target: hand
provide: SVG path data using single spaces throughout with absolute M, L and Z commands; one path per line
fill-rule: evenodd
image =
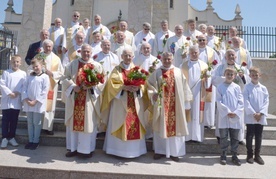
M 256 113 L 253 115 L 255 120 L 258 122 L 261 120 L 261 115 L 262 117 L 261 113 Z
M 15 93 L 10 93 L 8 96 L 13 99 L 17 97 L 17 94 Z
M 64 54 L 69 50 L 63 47 L 62 50 Z
M 185 59 L 187 56 L 187 52 L 183 52 L 185 53 L 181 54 L 182 59 Z
M 73 88 L 74 92 L 79 93 L 81 91 L 81 87 L 80 86 L 76 86 Z
M 135 92 L 139 90 L 141 88 L 138 86 L 131 86 L 131 92 Z
M 244 75 L 243 69 L 242 71 L 241 69 L 238 73 L 238 75 L 242 78 Z
M 29 105 L 32 106 L 36 106 L 34 105 L 38 102 L 35 100 L 31 100 L 33 101 L 29 101 Z
M 156 93 L 152 96 L 152 100 L 155 102 L 156 102 L 158 98 L 158 94 Z
M 62 54 L 62 48 L 63 47 L 59 46 L 57 52 L 59 53 L 57 54 Z
M 131 91 L 131 86 L 124 85 L 123 88 L 124 91 Z
M 48 76 L 53 77 L 53 73 L 47 69 L 46 70 L 45 72 Z
M 228 117 L 233 118 L 237 117 L 236 116 L 236 114 L 234 113 L 228 113 Z

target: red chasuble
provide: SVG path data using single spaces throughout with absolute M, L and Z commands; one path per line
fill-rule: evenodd
M 166 84 L 164 87 L 163 91 L 164 105 L 164 110 L 166 125 L 166 129 L 167 137 L 177 136 L 176 135 L 176 127 L 175 100 L 175 85 L 174 70 L 172 69 L 166 71 L 162 69 L 162 72 L 163 80 L 165 80 Z
M 73 131 L 83 132 L 84 130 L 85 111 L 86 97 L 86 90 L 81 90 L 80 92 L 75 94 L 74 114 L 73 123 Z M 82 68 L 85 64 L 80 62 L 79 61 L 78 69 Z M 77 78 L 76 84 L 80 87 L 81 81 L 77 80 L 80 78 Z
M 135 106 L 135 102 L 134 95 L 132 92 L 127 91 L 127 112 L 125 121 L 127 140 L 135 140 L 140 139 L 140 123 Z M 129 70 L 122 69 L 122 74 L 124 82 L 125 81 L 127 80 L 127 77 L 126 77 L 129 72 Z

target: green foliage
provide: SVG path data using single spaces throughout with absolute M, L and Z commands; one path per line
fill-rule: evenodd
M 276 54 L 272 54 L 274 55 L 269 56 L 269 58 L 276 58 Z

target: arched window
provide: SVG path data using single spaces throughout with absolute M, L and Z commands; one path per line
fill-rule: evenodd
M 170 0 L 170 5 L 169 3 L 170 7 L 170 8 L 174 8 L 174 1 L 172 0 Z
M 74 4 L 74 0 L 71 0 L 71 6 L 75 5 Z

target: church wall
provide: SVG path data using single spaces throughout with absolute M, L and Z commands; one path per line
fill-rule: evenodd
M 179 24 L 183 26 L 185 21 L 188 19 L 188 9 L 189 3 L 188 1 L 178 0 L 174 0 L 174 7 L 169 9 L 169 26 L 170 30 L 174 31 L 174 27 Z
M 71 0 L 57 0 L 57 2 L 53 5 L 52 16 L 52 25 L 54 22 L 55 18 L 59 17 L 60 18 L 62 19 L 62 26 L 64 26 L 64 27 L 70 24 L 71 22 L 71 20 L 73 9 L 74 6 L 71 6 L 70 4 Z M 63 7 L 67 6 L 66 7 L 66 8 Z
M 168 14 L 169 9 L 168 0 L 157 0 L 153 1 L 153 8 L 152 25 L 152 31 L 154 34 L 161 30 L 160 22 L 165 19 L 168 20 L 169 20 L 169 12 Z

